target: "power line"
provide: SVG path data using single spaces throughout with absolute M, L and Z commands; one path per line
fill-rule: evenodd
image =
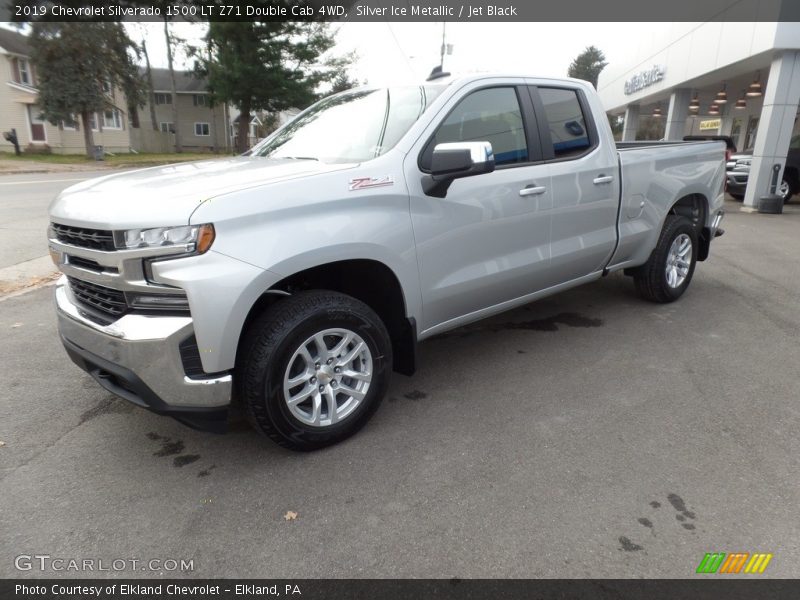
M 416 74 L 411 63 L 409 58 L 403 50 L 392 28 L 391 24 L 387 21 L 385 23 L 398 49 L 402 55 L 412 75 Z

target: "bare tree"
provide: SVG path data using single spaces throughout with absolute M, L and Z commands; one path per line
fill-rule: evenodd
M 146 78 L 148 86 L 148 98 L 150 117 L 153 130 L 159 130 L 155 109 L 155 98 L 154 87 L 151 68 L 148 51 L 147 50 L 146 42 L 143 38 L 142 43 L 142 50 L 145 58 L 146 68 Z
M 167 49 L 168 66 L 171 84 L 172 108 L 172 116 L 175 140 L 175 151 L 179 153 L 183 152 L 179 126 L 179 116 L 177 102 L 177 88 L 173 60 L 172 43 L 169 31 L 168 21 L 164 19 L 164 26 Z

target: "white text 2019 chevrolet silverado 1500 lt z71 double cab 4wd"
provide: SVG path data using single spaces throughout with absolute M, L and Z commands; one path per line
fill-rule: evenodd
M 722 217 L 725 147 L 722 142 L 615 144 L 603 109 L 591 85 L 581 81 L 530 77 L 476 75 L 432 81 L 415 87 L 355 89 L 323 99 L 241 157 L 159 167 L 102 177 L 68 188 L 51 204 L 49 244 L 63 274 L 55 293 L 61 338 L 71 358 L 108 390 L 136 404 L 207 430 L 223 429 L 230 401 L 240 402 L 253 425 L 276 442 L 294 449 L 311 449 L 334 443 L 357 431 L 375 411 L 387 389 L 390 372 L 413 373 L 417 341 L 623 269 L 647 300 L 673 302 L 688 288 L 697 261 L 706 258 Z

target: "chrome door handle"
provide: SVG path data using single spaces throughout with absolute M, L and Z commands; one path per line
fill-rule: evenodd
M 593 182 L 596 185 L 604 184 L 613 182 L 614 178 L 613 176 L 609 176 L 601 175 L 594 179 Z
M 538 195 L 543 194 L 547 191 L 545 186 L 537 186 L 531 185 L 524 188 L 519 191 L 519 195 L 525 197 L 523 196 Z

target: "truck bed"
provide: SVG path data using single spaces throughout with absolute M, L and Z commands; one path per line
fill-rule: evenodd
M 675 200 L 693 195 L 699 195 L 706 199 L 708 208 L 707 219 L 721 203 L 725 178 L 725 143 L 721 141 L 638 142 L 617 144 L 621 182 L 619 222 L 619 244 L 609 268 L 613 269 L 645 263 L 650 250 L 654 247 L 661 228 L 662 217 Z

